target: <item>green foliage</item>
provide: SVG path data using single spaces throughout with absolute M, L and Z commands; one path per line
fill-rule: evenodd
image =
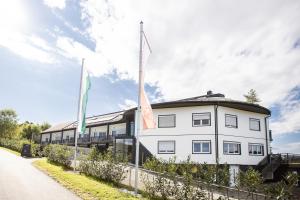
M 271 185 L 267 187 L 265 192 L 274 199 L 281 200 L 288 200 L 293 198 L 293 191 L 297 183 L 298 179 L 299 178 L 297 174 L 289 172 L 284 178 L 285 179 L 277 183 Z
M 250 103 L 256 103 L 260 102 L 260 99 L 259 99 L 257 94 L 255 90 L 254 89 L 250 89 L 250 91 L 248 92 L 249 93 L 243 96 L 245 97 L 247 102 Z
M 29 142 L 31 141 L 24 139 L 14 139 L 4 138 L 0 138 L 0 146 L 5 147 L 18 152 L 21 152 L 22 148 L 24 144 L 31 144 L 31 153 L 33 157 L 36 157 L 41 156 L 41 146 L 38 144 L 34 144 Z
M 18 127 L 17 120 L 17 115 L 15 111 L 11 109 L 2 109 L 4 110 L 0 110 L 0 137 L 3 138 L 12 138 L 16 136 L 16 132 Z
M 180 162 L 180 164 L 176 164 L 176 158 L 174 157 L 167 161 L 155 158 L 151 158 L 146 161 L 143 166 L 146 169 L 154 171 L 159 172 L 158 174 L 143 174 L 142 179 L 147 193 L 150 198 L 154 198 L 158 196 L 162 199 L 186 199 L 190 200 L 199 199 L 206 199 L 204 192 L 202 191 L 200 187 L 195 187 L 194 178 L 195 173 L 197 173 L 197 168 L 195 163 L 191 162 L 190 157 L 185 161 Z
M 98 199 L 105 200 L 136 200 L 142 198 L 135 197 L 129 194 L 119 191 L 119 189 L 101 181 L 98 181 L 91 177 L 76 173 L 72 173 L 65 171 L 64 167 L 52 164 L 48 162 L 44 159 L 40 159 L 33 162 L 33 165 L 37 167 L 43 171 L 45 171 L 53 178 L 58 182 L 64 186 L 69 189 L 77 195 L 84 200 L 94 200 Z
M 120 184 L 120 183 L 125 177 L 125 172 L 126 172 L 124 163 L 126 163 L 126 160 L 124 160 L 120 157 L 116 156 L 114 156 L 112 151 L 110 150 L 104 153 L 99 153 L 97 149 L 93 148 L 87 156 L 80 159 L 79 170 L 79 171 L 83 173 L 94 177 L 98 179 L 114 183 L 115 184 Z
M 43 122 L 40 126 L 41 130 L 43 131 L 48 129 L 52 126 L 47 122 Z
M 32 123 L 28 122 L 25 122 L 22 126 L 21 136 L 26 139 L 31 140 L 38 137 L 41 131 L 41 127 L 37 124 Z
M 51 144 L 44 148 L 44 155 L 47 155 L 48 160 L 51 162 L 57 163 L 62 165 L 68 168 L 71 167 L 71 157 L 73 153 L 72 154 L 72 149 L 65 145 L 64 145 Z
M 248 191 L 250 197 L 251 194 L 253 199 L 253 194 L 254 192 L 258 192 L 262 185 L 263 181 L 261 174 L 256 170 L 250 167 L 246 172 L 240 171 L 237 178 L 237 187 L 239 188 L 243 188 Z

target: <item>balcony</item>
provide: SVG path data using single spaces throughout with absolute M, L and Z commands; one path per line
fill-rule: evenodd
M 82 138 L 78 138 L 77 140 L 78 144 L 86 144 L 90 143 L 90 137 L 84 137 Z
M 73 137 L 71 138 L 63 139 L 63 144 L 68 144 L 66 145 L 70 144 L 74 144 L 74 138 Z
M 52 140 L 51 143 L 54 144 L 60 144 L 61 142 L 61 140 Z
M 110 134 L 109 136 L 101 136 L 91 137 L 91 143 L 108 143 L 113 142 L 113 138 Z

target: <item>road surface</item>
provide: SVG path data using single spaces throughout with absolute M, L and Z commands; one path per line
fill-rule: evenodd
M 0 149 L 0 200 L 79 200 L 81 199 L 65 188 L 48 176 L 31 165 L 32 159 L 26 159 L 15 155 L 4 150 Z

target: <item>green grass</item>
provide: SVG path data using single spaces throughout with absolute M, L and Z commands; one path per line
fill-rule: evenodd
M 2 149 L 9 152 L 14 154 L 18 156 L 22 155 L 20 153 L 20 152 L 15 151 L 4 147 L 0 147 L 0 149 Z
M 96 199 L 107 200 L 113 200 L 117 199 L 126 200 L 135 200 L 139 198 L 137 198 L 131 195 L 121 192 L 115 187 L 113 185 L 109 184 L 96 180 L 91 177 L 85 175 L 73 173 L 72 171 L 67 171 L 61 166 L 50 163 L 45 159 L 33 161 L 33 165 L 44 172 L 64 186 L 72 191 L 80 197 L 85 200 L 92 200 Z

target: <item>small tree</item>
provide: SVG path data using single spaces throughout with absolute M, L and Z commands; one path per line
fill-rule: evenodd
M 257 94 L 255 90 L 254 89 L 250 89 L 250 91 L 248 92 L 249 93 L 243 96 L 245 97 L 247 102 L 250 103 L 256 103 L 260 102 L 260 99 L 259 99 Z
M 16 132 L 18 127 L 17 122 L 17 115 L 15 111 L 11 109 L 2 109 L 4 110 L 0 110 L 0 137 L 7 138 L 11 138 L 15 136 L 16 136 Z
M 249 194 L 249 196 L 252 195 L 252 199 L 254 199 L 253 194 L 255 192 L 257 192 L 261 185 L 262 185 L 263 181 L 261 174 L 257 171 L 252 168 L 250 168 L 245 172 L 240 171 L 237 180 L 238 178 L 238 187 L 241 187 L 247 190 Z
M 27 122 L 22 125 L 23 127 L 23 129 L 21 133 L 22 137 L 27 139 L 31 141 L 33 139 L 38 137 L 41 131 L 41 129 L 39 125 L 37 124 Z
M 44 122 L 40 125 L 41 131 L 43 131 L 51 127 L 51 126 L 48 122 Z
M 298 179 L 299 178 L 297 174 L 289 172 L 284 178 L 285 179 L 275 184 L 273 184 L 266 188 L 266 193 L 273 198 L 277 199 L 278 200 L 288 200 L 293 198 L 293 191 L 297 183 Z

